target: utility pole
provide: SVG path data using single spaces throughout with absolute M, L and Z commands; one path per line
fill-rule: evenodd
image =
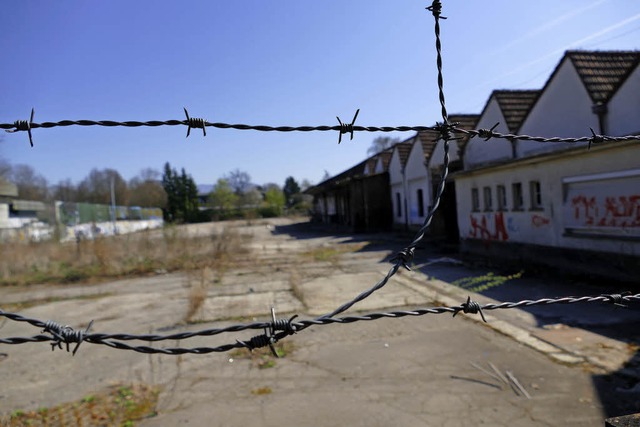
M 116 223 L 116 214 L 115 193 L 115 180 L 113 176 L 112 175 L 110 184 L 111 196 L 111 215 L 113 230 L 114 234 L 117 234 Z

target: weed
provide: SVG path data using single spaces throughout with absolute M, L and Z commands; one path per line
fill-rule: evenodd
M 155 408 L 159 390 L 145 385 L 127 385 L 129 386 L 112 387 L 102 392 L 88 395 L 79 401 L 66 403 L 50 408 L 43 407 L 31 412 L 17 410 L 12 413 L 10 425 L 20 426 L 27 425 L 47 426 L 52 425 L 75 425 L 79 426 L 88 425 L 109 425 L 132 426 L 136 420 L 156 415 Z
M 178 270 L 196 270 L 208 267 L 214 269 L 220 281 L 226 271 L 235 260 L 237 254 L 248 253 L 245 244 L 249 236 L 242 236 L 232 230 L 225 229 L 221 234 L 191 236 L 186 228 L 168 227 L 161 232 L 142 232 L 132 235 L 105 237 L 90 241 L 81 241 L 70 243 L 63 243 L 52 241 L 28 243 L 0 243 L 0 285 L 20 285 L 36 283 L 71 283 L 153 273 L 157 270 L 173 271 Z
M 253 390 L 250 392 L 255 395 L 263 395 L 270 394 L 272 393 L 272 389 L 270 387 L 266 386 L 265 387 L 261 387 Z
M 473 292 L 481 292 L 502 285 L 511 280 L 521 278 L 524 273 L 525 272 L 521 271 L 511 275 L 504 276 L 502 275 L 497 275 L 491 272 L 481 276 L 462 278 L 451 283 L 454 285 Z

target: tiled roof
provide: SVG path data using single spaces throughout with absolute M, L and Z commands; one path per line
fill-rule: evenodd
M 452 114 L 448 117 L 450 123 L 456 122 L 458 123 L 458 127 L 463 129 L 468 130 L 474 129 L 478 121 L 480 116 L 476 114 Z M 457 141 L 458 149 L 460 153 L 464 152 L 464 148 L 470 138 L 470 135 L 460 135 L 461 139 Z
M 366 168 L 368 172 L 368 174 L 372 174 L 374 173 L 377 162 L 377 155 L 366 160 Z
M 388 149 L 378 154 L 377 158 L 381 158 L 382 162 L 383 171 L 388 171 L 388 169 L 393 150 L 392 149 Z
M 433 132 L 424 131 L 422 132 L 418 132 L 417 137 L 419 142 L 422 144 L 422 148 L 425 162 L 429 160 L 434 150 L 437 143 L 437 135 Z
M 406 165 L 407 160 L 413 144 L 410 140 L 408 141 L 402 142 L 395 145 L 394 144 L 394 149 L 397 149 L 399 154 L 399 158 L 402 168 Z
M 607 103 L 626 79 L 637 66 L 640 62 L 640 51 L 567 51 L 565 55 L 571 60 L 594 103 L 598 102 Z
M 508 128 L 511 133 L 517 133 L 520 127 L 541 91 L 539 90 L 495 90 L 492 94 L 496 99 L 504 117 Z

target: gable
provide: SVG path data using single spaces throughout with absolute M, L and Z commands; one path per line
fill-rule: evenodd
M 640 51 L 569 51 L 566 53 L 576 70 L 589 95 L 594 103 L 598 103 L 607 104 L 620 87 L 640 62 Z

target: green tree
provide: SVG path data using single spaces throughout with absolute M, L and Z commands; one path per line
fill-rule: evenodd
M 293 196 L 297 194 L 301 191 L 300 187 L 296 181 L 291 175 L 285 181 L 283 189 L 283 194 L 284 192 L 287 207 L 290 207 L 294 205 L 294 198 Z
M 164 211 L 166 220 L 172 222 L 194 222 L 199 220 L 199 207 L 196 184 L 191 176 L 187 174 L 183 167 L 179 175 L 175 169 L 173 169 L 167 161 L 164 167 L 164 172 L 162 178 L 162 185 L 167 197 L 167 203 Z
M 222 178 L 218 180 L 209 196 L 209 204 L 214 211 L 214 217 L 221 219 L 229 217 L 232 213 L 238 201 L 238 196 L 234 191 L 226 179 Z
M 268 184 L 265 186 L 264 207 L 262 210 L 262 214 L 267 217 L 272 216 L 277 216 L 281 215 L 286 201 L 284 193 L 276 184 Z

